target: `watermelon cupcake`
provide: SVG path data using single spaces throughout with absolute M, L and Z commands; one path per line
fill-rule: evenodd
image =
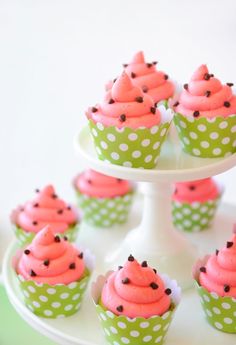
M 31 242 L 35 235 L 44 227 L 50 223 L 53 232 L 65 235 L 69 241 L 75 241 L 79 227 L 79 217 L 75 208 L 58 198 L 54 188 L 51 184 L 40 190 L 36 189 L 36 195 L 33 200 L 27 202 L 12 212 L 11 219 L 14 228 L 15 234 L 21 245 L 24 245 Z
M 191 232 L 197 232 L 209 228 L 211 224 L 213 219 L 222 194 L 222 189 L 213 178 L 208 178 L 195 181 L 176 183 L 175 186 L 175 190 L 172 196 L 172 214 L 173 222 L 176 228 L 186 231 Z
M 83 252 L 79 250 L 66 240 L 68 238 L 53 234 L 56 230 L 49 225 L 36 234 L 31 244 L 27 246 L 17 254 L 14 260 L 14 269 L 17 275 L 26 306 L 36 315 L 47 318 L 57 318 L 69 316 L 75 313 L 79 310 L 84 292 L 87 286 L 93 265 L 92 258 L 88 251 Z
M 155 344 L 154 343 L 162 344 L 180 299 L 180 289 L 175 281 L 170 280 L 166 275 L 159 275 L 156 270 L 148 266 L 147 262 L 143 261 L 140 265 L 131 254 L 123 267 L 120 265 L 117 271 L 107 273 L 106 276 L 99 276 L 96 282 L 92 284 L 92 295 L 96 308 L 97 313 L 103 329 L 106 338 L 109 344 L 120 344 L 141 345 L 145 343 Z
M 116 178 L 99 173 L 93 170 L 89 169 L 78 175 L 74 180 L 74 185 L 79 206 L 83 212 L 83 220 L 92 226 L 101 227 L 110 227 L 117 224 L 122 224 L 127 221 L 133 197 L 134 189 L 133 185 L 128 181 Z
M 236 333 L 236 253 L 236 226 L 234 226 L 234 233 L 229 241 L 219 250 L 217 249 L 213 254 L 205 256 L 205 257 L 197 262 L 193 269 L 193 275 L 196 282 L 198 291 L 208 323 L 218 330 L 229 333 Z
M 193 75 L 189 83 L 184 85 L 184 89 L 180 95 L 179 100 L 174 105 L 175 112 L 174 121 L 184 150 L 191 155 L 199 157 L 207 157 L 211 158 L 228 156 L 236 152 L 236 97 L 232 91 L 233 83 L 227 83 L 224 85 L 212 74 L 210 74 L 206 65 L 201 65 Z
M 98 158 L 110 163 L 127 167 L 152 169 L 156 166 L 161 147 L 166 137 L 173 115 L 171 110 L 166 110 L 164 106 L 156 108 L 153 100 L 149 95 L 133 84 L 132 80 L 124 71 L 121 76 L 116 80 L 111 89 L 106 94 L 105 99 L 102 103 L 88 109 L 87 115 L 92 136 L 93 137 Z

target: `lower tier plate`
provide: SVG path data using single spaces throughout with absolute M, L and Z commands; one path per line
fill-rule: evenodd
M 3 276 L 7 292 L 10 300 L 12 304 L 21 317 L 40 333 L 45 335 L 59 344 L 66 345 L 102 345 L 106 344 L 95 311 L 93 304 L 90 298 L 90 291 L 88 291 L 84 299 L 82 307 L 78 314 L 64 319 L 46 319 L 40 318 L 31 313 L 24 305 L 17 285 L 12 267 L 12 258 L 16 252 L 17 246 L 14 242 L 8 249 L 3 262 Z M 205 319 L 196 290 L 193 288 L 183 292 L 182 300 L 169 330 L 166 340 L 165 345 L 231 345 L 236 345 L 236 334 L 226 334 L 212 328 Z M 131 226 L 137 225 L 140 219 L 139 211 L 143 205 L 137 204 L 142 201 L 138 200 L 134 205 L 133 211 L 130 223 L 125 228 L 103 229 L 91 229 L 85 226 L 82 227 L 79 237 L 79 243 L 89 246 L 97 257 L 97 267 L 92 279 L 99 273 L 104 272 L 104 252 L 109 253 L 108 249 L 113 250 L 115 246 L 119 245 L 127 230 Z M 236 219 L 236 206 L 221 204 L 212 229 L 200 233 L 186 234 L 190 241 L 198 247 L 201 255 L 211 252 L 220 247 L 231 237 L 232 226 Z

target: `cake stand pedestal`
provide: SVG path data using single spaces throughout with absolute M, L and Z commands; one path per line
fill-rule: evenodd
M 91 168 L 105 174 L 134 181 L 144 182 L 142 186 L 142 192 L 144 195 L 144 204 L 142 220 L 139 226 L 129 232 L 119 248 L 112 253 L 108 253 L 105 259 L 106 268 L 112 268 L 125 262 L 128 255 L 132 253 L 139 260 L 148 260 L 149 264 L 157 267 L 158 271 L 167 273 L 171 277 L 176 279 L 183 289 L 192 286 L 191 269 L 196 257 L 196 251 L 194 247 L 189 244 L 184 235 L 174 229 L 172 225 L 171 216 L 171 201 L 172 187 L 174 182 L 199 179 L 209 177 L 223 172 L 236 165 L 236 154 L 226 158 L 207 159 L 193 157 L 188 155 L 183 152 L 177 139 L 174 135 L 164 143 L 157 168 L 149 170 L 124 167 L 107 163 L 98 159 L 94 147 L 91 137 L 89 133 L 89 128 L 85 127 L 80 133 L 75 142 L 75 147 L 80 155 L 82 156 Z

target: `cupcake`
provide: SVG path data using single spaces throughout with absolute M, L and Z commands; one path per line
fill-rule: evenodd
M 83 218 L 89 225 L 100 227 L 110 227 L 116 224 L 122 224 L 127 221 L 133 197 L 134 190 L 132 184 L 125 180 L 108 176 L 89 169 L 80 174 L 75 178 L 74 183 L 79 206 L 83 212 Z
M 31 244 L 26 247 L 17 254 L 14 260 L 14 268 L 20 283 L 20 288 L 23 295 L 26 306 L 36 315 L 48 318 L 57 318 L 71 315 L 77 312 L 80 307 L 82 298 L 87 285 L 92 267 L 88 253 L 84 253 L 75 248 L 72 244 L 68 242 L 66 237 L 62 237 L 54 234 L 54 229 L 50 224 L 36 234 Z
M 213 219 L 222 194 L 222 189 L 213 178 L 207 178 L 195 181 L 176 183 L 175 186 L 175 190 L 172 196 L 172 216 L 174 225 L 179 229 L 190 232 L 195 232 L 203 230 L 209 228 Z
M 97 313 L 107 340 L 111 344 L 121 344 L 140 345 L 146 343 L 153 344 L 155 343 L 162 344 L 180 299 L 180 289 L 177 285 L 176 281 L 171 281 L 166 275 L 160 276 L 154 268 L 149 267 L 146 261 L 139 264 L 131 254 L 124 266 L 120 266 L 117 271 L 110 272 L 105 276 L 99 276 L 96 282 L 92 284 L 92 295 L 96 308 Z
M 100 104 L 90 108 L 87 113 L 91 133 L 93 137 L 98 158 L 107 162 L 127 167 L 142 168 L 150 169 L 155 167 L 160 153 L 161 146 L 166 137 L 172 117 L 172 110 L 166 110 L 164 106 L 156 108 L 153 100 L 148 94 L 143 92 L 140 88 L 134 85 L 130 77 L 124 71 L 121 76 L 117 79 L 111 89 L 107 93 L 104 101 Z
M 231 239 L 226 243 L 222 249 L 216 251 L 214 254 L 206 256 L 198 261 L 193 269 L 193 275 L 196 282 L 198 291 L 207 320 L 212 326 L 221 331 L 229 333 L 236 333 L 236 253 L 236 226 L 234 226 L 234 233 Z
M 58 233 L 67 236 L 70 241 L 74 241 L 76 238 L 78 229 L 79 219 L 77 212 L 74 208 L 58 198 L 52 185 L 44 187 L 40 192 L 37 188 L 35 198 L 31 201 L 26 202 L 24 206 L 18 208 L 12 212 L 11 219 L 14 226 L 15 233 L 18 240 L 23 245 L 31 242 L 35 235 L 37 233 L 49 223 L 54 234 Z
M 233 93 L 231 88 L 234 84 L 230 83 L 222 85 L 220 81 L 211 74 L 210 75 L 206 65 L 201 65 L 193 75 L 189 83 L 184 85 L 184 89 L 180 95 L 179 100 L 174 106 L 175 112 L 174 122 L 184 149 L 189 154 L 200 157 L 222 157 L 230 155 L 236 152 L 236 142 L 235 138 L 236 134 L 236 97 Z

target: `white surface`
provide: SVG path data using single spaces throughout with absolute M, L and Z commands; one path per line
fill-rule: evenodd
M 67 345 L 104 345 L 105 342 L 102 333 L 91 299 L 87 296 L 83 303 L 81 311 L 76 315 L 65 319 L 51 320 L 36 317 L 24 306 L 21 300 L 13 270 L 11 268 L 12 257 L 17 249 L 14 244 L 9 247 L 4 262 L 3 273 L 8 295 L 12 304 L 18 312 L 29 324 L 40 332 L 55 340 L 58 344 Z M 209 326 L 205 319 L 200 305 L 200 301 L 195 290 L 191 289 L 183 293 L 183 297 L 167 336 L 165 345 L 212 345 L 235 345 L 235 335 L 227 334 L 218 331 Z M 216 218 L 214 227 L 210 230 L 204 232 L 188 235 L 189 239 L 198 247 L 202 255 L 214 251 L 231 237 L 232 225 L 235 219 L 236 206 L 226 205 L 221 206 L 218 214 Z M 88 228 L 80 234 L 80 242 L 85 243 L 90 243 L 92 237 L 98 245 L 93 247 L 96 254 L 96 246 L 99 250 L 99 256 L 101 253 L 99 247 L 101 240 L 101 233 Z M 106 230 L 104 234 L 108 249 L 111 242 L 111 252 L 116 241 L 118 246 L 121 239 L 119 229 L 113 231 L 113 237 Z M 105 268 L 98 264 L 96 274 L 103 271 Z M 138 213 L 133 215 L 133 219 L 138 220 Z

